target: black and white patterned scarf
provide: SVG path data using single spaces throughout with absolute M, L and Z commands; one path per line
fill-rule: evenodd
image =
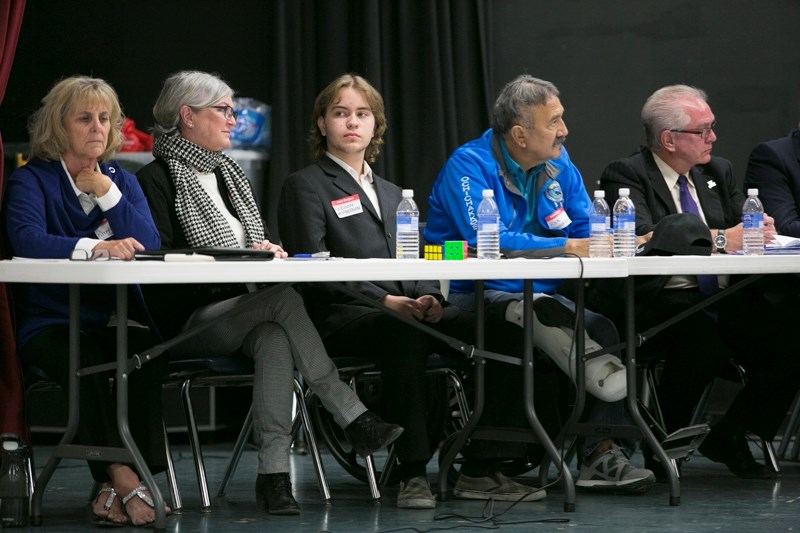
M 239 165 L 226 154 L 207 150 L 179 136 L 161 136 L 155 140 L 153 152 L 154 156 L 163 158 L 167 163 L 176 188 L 176 212 L 191 247 L 207 246 L 228 247 L 236 247 L 240 246 L 230 226 L 201 185 L 194 170 L 204 173 L 213 172 L 219 168 L 237 216 L 244 228 L 247 248 L 264 240 L 264 230 L 262 221 L 248 181 Z

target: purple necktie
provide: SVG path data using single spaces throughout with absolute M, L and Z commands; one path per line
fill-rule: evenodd
M 681 174 L 678 179 L 681 208 L 684 213 L 692 213 L 699 217 L 700 215 L 698 207 L 691 194 L 688 185 L 688 179 Z M 718 280 L 716 275 L 697 275 L 697 279 L 699 291 L 703 297 L 708 297 L 716 293 L 719 289 Z

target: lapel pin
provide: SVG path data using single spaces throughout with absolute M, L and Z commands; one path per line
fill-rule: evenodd
M 709 189 L 713 189 L 716 185 L 716 182 L 712 180 L 709 180 L 708 183 L 708 187 Z

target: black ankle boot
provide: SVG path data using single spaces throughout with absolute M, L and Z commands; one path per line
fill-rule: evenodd
M 374 413 L 367 411 L 352 422 L 345 428 L 345 434 L 355 450 L 360 455 L 365 457 L 387 446 L 396 440 L 403 433 L 403 429 L 400 425 L 386 423 Z
M 257 504 L 265 509 L 268 513 L 276 515 L 296 515 L 300 513 L 300 508 L 292 493 L 292 487 L 290 477 L 288 473 L 276 473 L 274 474 L 258 474 L 256 482 L 256 496 Z

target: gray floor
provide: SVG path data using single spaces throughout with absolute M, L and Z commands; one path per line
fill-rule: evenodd
M 627 532 L 650 531 L 797 531 L 800 527 L 800 463 L 782 461 L 783 476 L 777 481 L 754 481 L 737 479 L 724 467 L 697 456 L 683 467 L 682 504 L 674 508 L 668 505 L 668 485 L 660 484 L 642 496 L 620 496 L 577 493 L 577 512 L 563 513 L 564 493 L 557 483 L 542 502 L 518 504 L 509 510 L 509 503 L 497 503 L 490 509 L 480 502 L 451 500 L 440 502 L 435 510 L 425 511 L 398 510 L 395 505 L 396 487 L 385 488 L 382 504 L 372 504 L 367 486 L 351 477 L 327 454 L 323 456 L 334 503 L 322 505 L 310 456 L 293 455 L 292 464 L 296 496 L 302 507 L 300 517 L 275 517 L 255 508 L 253 489 L 256 470 L 256 453 L 251 450 L 245 452 L 225 497 L 212 499 L 212 511 L 202 512 L 189 446 L 179 445 L 173 449 L 184 508 L 182 512 L 167 518 L 167 530 L 175 532 L 258 531 L 273 529 L 283 532 L 301 531 L 362 532 L 461 530 L 479 528 L 498 528 L 502 531 L 566 531 L 570 530 Z M 44 497 L 44 525 L 30 531 L 75 531 L 89 528 L 86 502 L 90 486 L 87 468 L 81 462 L 65 460 L 55 474 Z M 207 444 L 204 453 L 213 498 L 228 461 L 232 443 Z M 41 446 L 36 449 L 36 464 L 42 466 L 52 447 Z M 536 484 L 535 472 L 519 479 L 530 484 Z M 162 488 L 166 492 L 165 476 L 157 476 Z M 435 461 L 428 467 L 433 481 Z M 761 453 L 752 445 L 757 458 Z M 641 465 L 641 455 L 634 459 Z

